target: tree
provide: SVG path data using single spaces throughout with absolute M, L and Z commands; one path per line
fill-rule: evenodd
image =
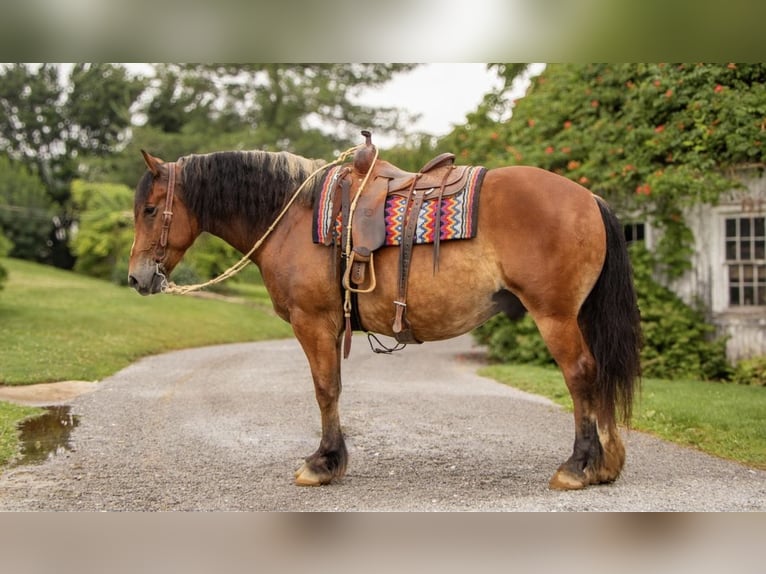
M 15 257 L 36 260 L 40 260 L 46 257 L 50 248 L 48 241 L 53 228 L 54 206 L 39 178 L 30 172 L 28 168 L 19 162 L 0 156 L 0 229 L 9 243 L 5 253 Z
M 457 129 L 448 137 L 451 144 L 461 150 L 464 159 L 492 166 L 511 164 L 536 165 L 569 177 L 605 197 L 623 212 L 631 211 L 651 219 L 662 231 L 656 254 L 661 273 L 672 279 L 687 270 L 693 237 L 683 221 L 682 208 L 698 202 L 714 202 L 737 183 L 730 177 L 730 169 L 744 165 L 766 167 L 763 145 L 766 116 L 766 64 L 659 64 L 629 64 L 549 65 L 541 75 L 534 79 L 525 97 L 515 102 L 499 101 L 513 110 L 510 122 L 492 122 L 486 109 L 470 117 L 468 125 Z
M 78 230 L 72 241 L 72 249 L 77 258 L 75 271 L 118 282 L 125 282 L 127 278 L 128 261 L 133 232 L 133 191 L 127 187 L 119 184 L 91 183 L 76 179 L 72 184 L 73 203 L 77 210 L 79 219 Z
M 158 78 L 163 85 L 150 105 L 147 114 L 148 123 L 181 132 L 184 125 L 192 124 L 199 128 L 200 120 L 213 123 L 219 132 L 250 131 L 263 149 L 288 149 L 296 153 L 323 157 L 358 140 L 358 129 L 371 128 L 382 133 L 398 129 L 403 118 L 401 112 L 393 108 L 372 108 L 354 103 L 353 99 L 362 89 L 382 85 L 395 74 L 412 69 L 415 65 L 403 64 L 184 64 L 158 66 Z
M 132 187 L 143 169 L 140 148 L 171 161 L 183 155 L 224 150 L 285 150 L 308 157 L 332 159 L 341 151 L 360 142 L 359 129 L 372 128 L 377 133 L 397 131 L 410 116 L 393 108 L 370 108 L 353 103 L 354 96 L 364 89 L 385 83 L 396 74 L 412 69 L 415 65 L 403 64 L 156 64 L 145 81 L 149 87 L 143 97 L 145 104 L 136 108 L 136 123 L 131 130 L 131 140 L 119 153 L 85 160 L 85 175 L 88 180 L 119 182 Z
M 67 268 L 74 262 L 67 249 L 68 235 L 72 221 L 69 207 L 70 183 L 77 174 L 80 160 L 86 156 L 104 156 L 125 144 L 131 122 L 131 108 L 144 88 L 144 83 L 128 74 L 124 67 L 112 64 L 77 64 L 69 68 L 53 64 L 32 65 L 14 64 L 0 67 L 0 153 L 25 165 L 41 180 L 50 199 L 57 204 L 56 227 L 49 236 L 50 248 L 44 258 Z

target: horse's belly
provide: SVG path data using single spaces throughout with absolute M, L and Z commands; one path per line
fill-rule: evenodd
M 497 263 L 477 240 L 442 243 L 438 271 L 433 273 L 433 246 L 415 246 L 407 289 L 405 317 L 410 323 L 414 336 L 421 341 L 429 341 L 447 339 L 467 332 L 484 322 L 498 311 L 492 296 L 503 287 L 500 281 Z M 367 330 L 393 337 L 392 327 L 397 305 L 393 302 L 399 299 L 398 278 L 398 248 L 387 248 L 375 253 L 375 267 L 377 286 L 373 294 L 359 294 L 359 309 L 363 327 Z

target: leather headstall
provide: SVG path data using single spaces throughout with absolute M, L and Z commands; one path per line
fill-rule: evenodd
M 158 264 L 162 262 L 166 254 L 166 249 L 168 242 L 169 229 L 173 214 L 173 205 L 175 192 L 177 168 L 178 164 L 174 162 L 168 164 L 168 179 L 162 225 L 159 242 L 155 254 L 154 261 Z

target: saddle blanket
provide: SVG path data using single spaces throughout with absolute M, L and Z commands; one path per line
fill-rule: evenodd
M 475 237 L 477 228 L 479 195 L 486 168 L 474 165 L 469 170 L 465 188 L 453 195 L 445 197 L 439 202 L 436 198 L 424 200 L 419 213 L 414 242 L 418 244 L 433 243 L 435 239 L 436 219 L 440 217 L 440 241 L 456 239 L 469 239 Z M 341 234 L 341 224 L 338 206 L 333 205 L 333 200 L 341 201 L 335 192 L 341 167 L 334 167 L 326 175 L 322 183 L 317 189 L 314 206 L 313 243 L 328 244 L 339 241 Z M 396 195 L 387 196 L 385 208 L 386 246 L 400 246 L 408 198 Z M 333 213 L 338 213 L 337 217 L 333 217 Z

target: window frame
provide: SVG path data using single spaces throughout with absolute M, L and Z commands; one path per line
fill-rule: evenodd
M 721 213 L 722 227 L 722 256 L 724 268 L 726 307 L 731 310 L 747 311 L 766 308 L 766 214 L 740 209 L 738 212 Z M 736 284 L 733 284 L 733 279 L 736 275 Z M 752 303 L 746 301 L 751 299 Z

